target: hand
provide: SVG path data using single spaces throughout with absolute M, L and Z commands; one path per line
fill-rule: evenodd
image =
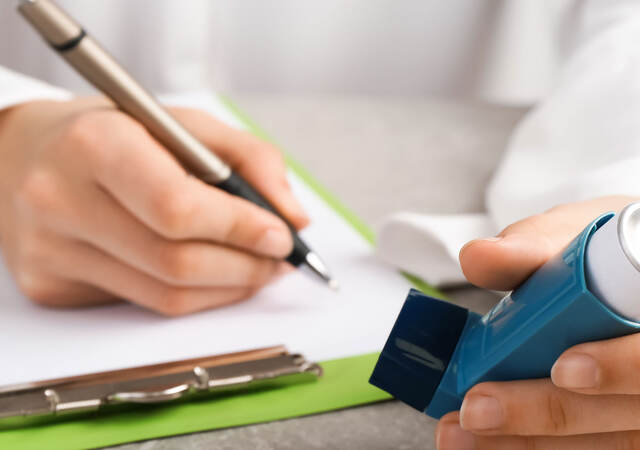
M 640 334 L 610 340 L 580 344 L 565 351 L 554 364 L 550 379 L 482 383 L 473 387 L 466 395 L 460 411 L 447 414 L 440 420 L 436 432 L 437 449 L 545 450 L 602 449 L 640 449 Z M 472 241 L 461 250 L 460 259 L 464 273 L 473 284 L 491 289 L 510 290 L 517 286 L 546 261 L 559 252 L 591 221 L 603 212 L 616 211 L 638 199 L 630 197 L 607 197 L 590 201 L 560 206 L 507 227 L 497 238 Z
M 163 147 L 151 137 L 143 127 L 102 99 L 78 99 L 67 102 L 30 102 L 0 112 L 0 241 L 6 261 L 21 290 L 37 303 L 49 306 L 75 306 L 101 303 L 121 298 L 166 315 L 178 315 L 219 306 L 246 298 L 288 268 L 281 260 L 293 249 L 290 232 L 282 220 L 251 203 L 210 186 L 189 175 Z M 259 190 L 299 229 L 309 221 L 287 185 L 284 165 L 278 150 L 246 133 L 232 130 L 201 111 L 174 108 L 172 112 L 189 129 Z

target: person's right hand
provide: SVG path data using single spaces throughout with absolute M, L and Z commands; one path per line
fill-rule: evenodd
M 176 161 L 143 127 L 101 98 L 57 102 L 42 101 L 25 103 L 0 112 L 0 241 L 5 259 L 20 289 L 34 301 L 47 306 L 77 306 L 124 299 L 166 315 L 178 315 L 215 307 L 246 298 L 289 267 L 281 260 L 293 249 L 290 232 L 282 220 L 255 205 L 210 186 L 187 174 Z M 183 124 L 251 183 L 300 229 L 309 221 L 287 185 L 284 166 L 279 151 L 244 132 L 233 130 L 200 111 L 183 109 L 171 110 Z
M 436 431 L 437 449 L 442 450 L 515 450 L 640 449 L 640 383 L 637 370 L 640 366 L 640 333 L 619 338 L 580 344 L 566 350 L 556 361 L 550 372 L 550 378 L 478 383 L 467 392 L 459 412 L 451 412 L 441 418 Z M 617 211 L 640 198 L 633 196 L 608 196 L 557 206 L 547 211 L 521 220 L 505 228 L 497 237 L 471 241 L 460 251 L 460 263 L 467 279 L 477 286 L 504 291 L 517 288 L 536 270 L 559 253 L 592 221 L 607 211 Z

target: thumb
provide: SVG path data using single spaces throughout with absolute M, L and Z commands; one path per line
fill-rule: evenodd
M 524 219 L 505 228 L 497 237 L 473 240 L 465 245 L 460 252 L 460 263 L 464 274 L 470 282 L 480 287 L 497 290 L 512 290 L 520 284 L 549 259 L 559 253 L 584 227 L 601 214 L 610 211 L 617 211 L 637 198 L 622 196 L 610 196 L 592 200 L 557 206 L 541 214 Z
M 483 288 L 506 291 L 514 288 L 520 284 L 542 265 L 561 248 L 553 244 L 546 235 L 535 233 L 521 233 L 505 231 L 495 238 L 477 239 L 468 243 L 460 250 L 460 263 L 465 277 L 472 283 Z

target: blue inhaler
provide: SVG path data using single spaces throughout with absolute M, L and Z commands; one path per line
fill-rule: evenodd
M 518 288 L 504 298 L 490 311 L 482 316 L 454 304 L 429 297 L 413 290 L 409 293 L 370 379 L 370 383 L 388 392 L 395 397 L 434 418 L 459 409 L 465 394 L 471 387 L 480 382 L 549 377 L 552 365 L 563 351 L 576 344 L 622 336 L 640 331 L 640 202 L 628 206 L 618 214 L 608 213 L 596 219 L 559 254 L 540 268 Z

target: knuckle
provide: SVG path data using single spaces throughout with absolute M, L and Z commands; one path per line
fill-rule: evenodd
M 250 286 L 258 286 L 266 284 L 271 278 L 275 272 L 277 267 L 277 262 L 268 260 L 266 261 L 261 261 L 253 265 L 253 267 L 250 272 L 248 280 Z
M 195 213 L 195 206 L 191 196 L 183 192 L 179 189 L 163 189 L 158 191 L 153 200 L 154 206 L 153 205 L 154 213 L 160 232 L 167 237 L 175 239 L 179 239 L 187 237 L 189 225 Z
M 527 450 L 539 450 L 540 446 L 538 445 L 539 441 L 536 437 L 528 436 L 526 436 L 525 438 L 524 436 L 525 442 L 524 448 Z
M 31 212 L 47 211 L 52 209 L 59 201 L 58 184 L 54 174 L 42 168 L 35 168 L 28 172 L 25 176 L 20 186 L 15 193 L 15 204 L 20 208 L 25 208 Z
M 545 406 L 546 412 L 545 416 L 547 419 L 546 428 L 554 434 L 565 434 L 569 427 L 570 416 L 565 403 L 561 397 L 553 394 L 547 394 L 545 400 Z
M 118 153 L 113 151 L 115 147 L 107 145 L 107 142 L 115 136 L 124 135 L 131 136 L 139 130 L 145 130 L 140 124 L 118 111 L 112 110 L 98 110 L 86 112 L 74 117 L 67 122 L 55 145 L 56 157 L 67 158 L 72 161 L 79 158 L 88 161 L 94 162 L 101 166 L 116 163 L 118 159 Z
M 223 241 L 249 249 L 258 250 L 261 254 L 263 251 L 259 248 L 268 232 L 278 226 L 278 222 L 269 220 L 261 210 L 257 206 L 238 201 L 231 201 L 226 209 L 228 215 L 220 225 L 220 234 Z
M 160 270 L 163 276 L 166 280 L 175 284 L 184 284 L 190 279 L 197 267 L 198 261 L 197 254 L 191 246 L 187 244 L 172 244 L 163 254 L 160 264 Z
M 92 155 L 101 147 L 100 142 L 101 131 L 102 125 L 95 114 L 86 113 L 77 116 L 67 122 L 61 135 L 57 146 L 58 152 L 71 153 L 75 158 L 79 154 L 87 154 Z
M 614 448 L 616 450 L 640 450 L 640 431 L 629 431 L 631 432 L 616 433 L 616 436 Z
M 225 209 L 227 212 L 226 220 L 221 224 L 221 237 L 224 242 L 237 242 L 241 241 L 244 231 L 244 224 L 252 223 L 250 219 L 250 215 L 246 210 L 246 208 L 239 206 L 237 201 L 230 201 L 228 207 Z

